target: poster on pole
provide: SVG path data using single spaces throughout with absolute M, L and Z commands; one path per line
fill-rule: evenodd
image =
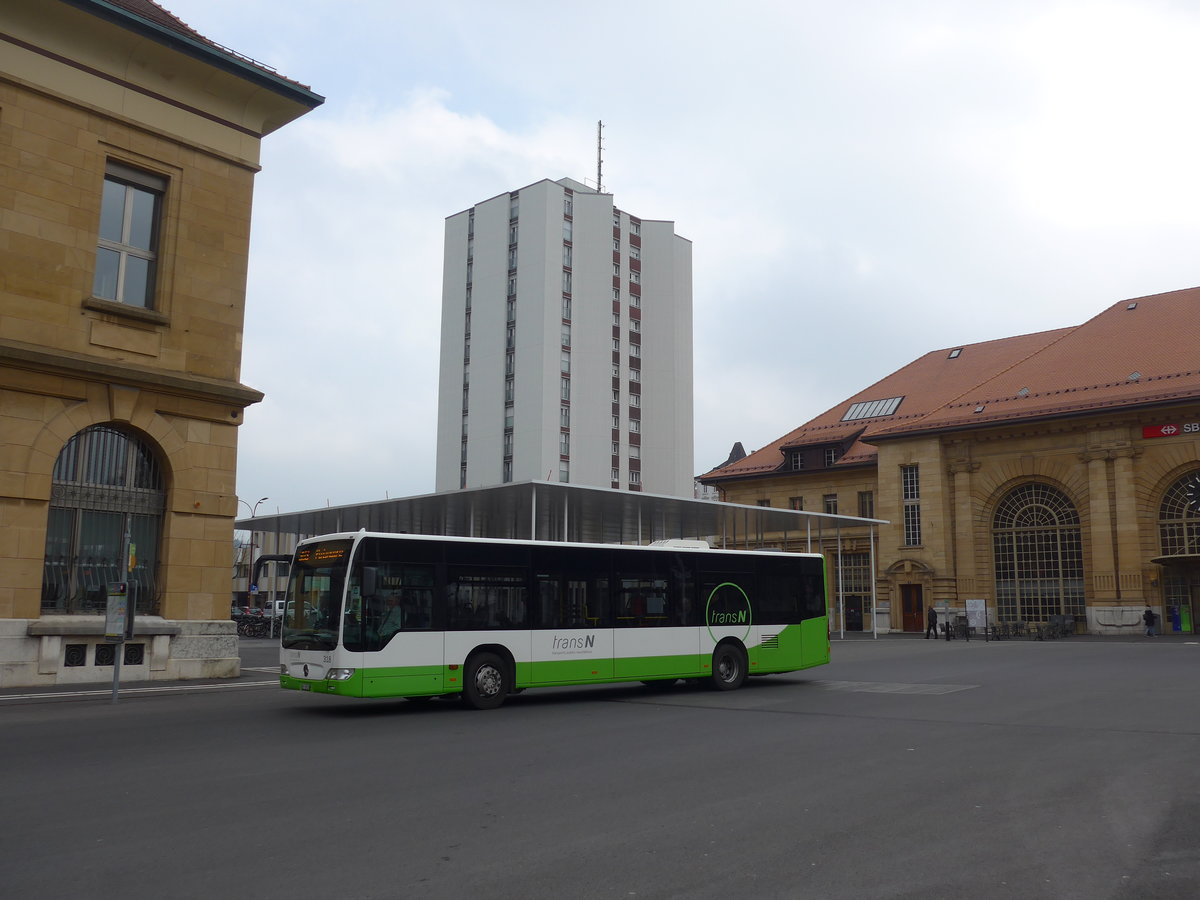
M 128 586 L 126 582 L 110 582 L 107 586 L 107 603 L 105 625 L 105 640 L 114 643 L 122 643 L 125 639 L 128 614 Z
M 986 602 L 984 598 L 969 598 L 965 599 L 969 627 L 981 630 L 985 628 L 987 623 L 986 616 Z

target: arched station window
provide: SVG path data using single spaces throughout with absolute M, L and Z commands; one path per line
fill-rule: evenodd
M 1159 536 L 1162 556 L 1200 554 L 1200 470 L 1183 475 L 1166 491 L 1159 509 Z
M 1030 483 L 1017 487 L 1004 496 L 997 507 L 992 526 L 997 614 L 1000 622 L 1045 622 L 1054 614 L 1085 615 L 1083 567 L 1080 520 L 1074 505 L 1064 493 L 1046 484 Z
M 1161 555 L 1157 561 L 1164 564 L 1162 579 L 1163 602 L 1166 607 L 1186 608 L 1194 630 L 1195 620 L 1192 604 L 1193 597 L 1200 597 L 1200 469 L 1186 474 L 1176 480 L 1164 494 L 1158 513 L 1158 527 Z M 1168 557 L 1179 557 L 1175 561 Z
M 138 613 L 156 612 L 158 597 L 157 580 L 165 495 L 163 474 L 152 450 L 137 437 L 109 425 L 95 425 L 72 436 L 58 456 L 53 472 L 45 554 L 42 602 L 43 613 L 104 614 L 107 601 L 107 584 L 125 581 Z

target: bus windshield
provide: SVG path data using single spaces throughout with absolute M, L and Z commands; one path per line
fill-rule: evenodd
M 282 631 L 282 647 L 301 650 L 333 650 L 337 644 L 342 600 L 352 542 L 347 538 L 304 545 L 298 549 L 289 577 L 286 595 L 286 605 Z

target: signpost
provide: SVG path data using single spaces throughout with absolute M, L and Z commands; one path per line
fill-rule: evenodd
M 105 641 L 114 644 L 112 693 L 110 702 L 117 704 L 119 697 L 120 666 L 124 655 L 124 642 L 133 636 L 135 612 L 135 607 L 130 595 L 131 584 L 129 577 L 136 564 L 136 546 L 127 530 L 124 536 L 124 553 L 126 581 L 108 583 L 105 628 Z
M 111 702 L 115 704 L 118 700 L 120 666 L 123 655 L 126 631 L 131 623 L 128 590 L 128 582 L 110 582 L 107 587 L 107 604 L 105 626 L 105 641 L 114 644 L 113 676 Z

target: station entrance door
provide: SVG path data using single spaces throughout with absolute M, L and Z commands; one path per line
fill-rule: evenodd
M 922 584 L 899 584 L 903 618 L 902 629 L 906 632 L 923 632 L 925 628 L 925 620 Z

